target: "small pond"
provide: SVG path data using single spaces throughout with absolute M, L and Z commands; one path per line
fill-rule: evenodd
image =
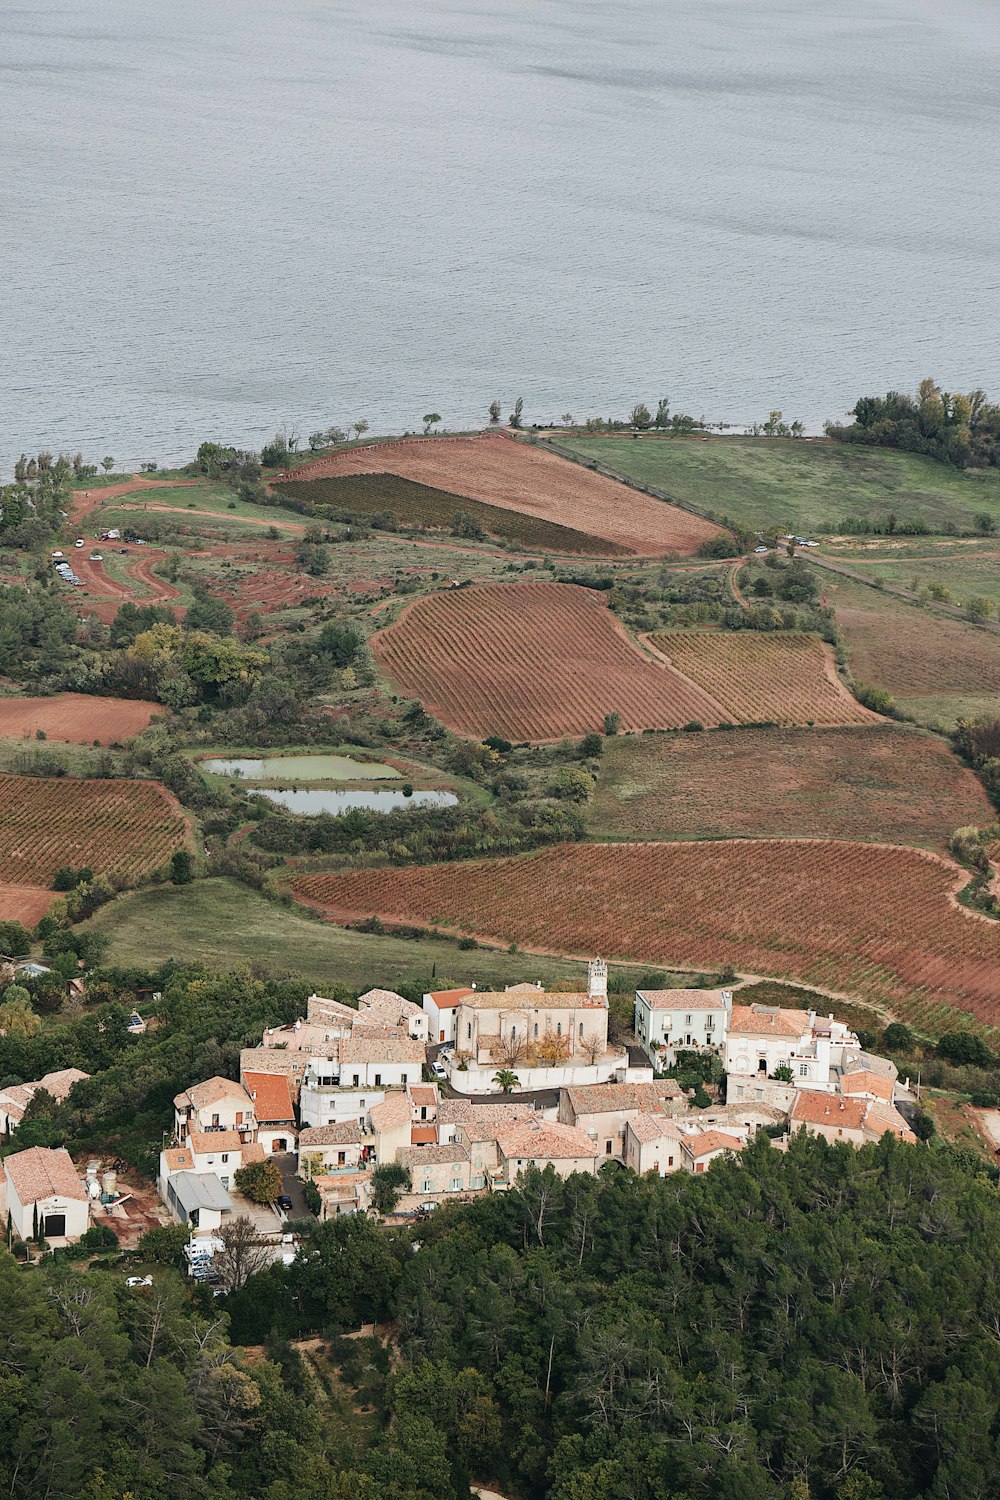
M 453 793 L 442 791 L 416 791 L 407 797 L 403 792 L 394 790 L 364 791 L 346 790 L 249 788 L 255 793 L 284 806 L 294 813 L 306 815 L 315 815 L 320 813 L 341 814 L 354 809 L 387 812 L 402 807 L 441 807 L 454 805 L 459 801 Z
M 390 765 L 355 760 L 343 755 L 317 755 L 278 756 L 258 758 L 218 758 L 201 760 L 200 765 L 204 770 L 224 776 L 256 781 L 261 780 L 313 781 L 320 780 L 345 781 L 402 780 L 401 773 Z

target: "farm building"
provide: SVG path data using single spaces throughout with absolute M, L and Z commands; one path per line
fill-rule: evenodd
M 24 1241 L 44 1236 L 46 1240 L 76 1242 L 86 1231 L 89 1224 L 89 1199 L 83 1182 L 66 1150 L 35 1147 L 6 1157 L 4 1164 L 9 1215 L 15 1232 Z

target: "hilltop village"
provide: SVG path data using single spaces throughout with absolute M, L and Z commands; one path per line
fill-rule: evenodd
M 866 1052 L 845 1024 L 812 1011 L 740 1002 L 738 989 L 635 991 L 635 1046 L 614 1046 L 608 1039 L 607 965 L 598 958 L 589 964 L 587 991 L 565 993 L 522 982 L 493 993 L 470 987 L 425 993 L 420 1006 L 387 989 L 370 990 L 352 1007 L 313 993 L 301 1019 L 263 1032 L 260 1043 L 241 1052 L 239 1078 L 197 1079 L 175 1097 L 171 1142 L 159 1154 L 158 1192 L 172 1219 L 190 1228 L 189 1267 L 202 1270 L 222 1245 L 217 1232 L 247 1209 L 236 1186 L 242 1169 L 275 1159 L 314 1188 L 321 1219 L 375 1210 L 373 1179 L 381 1168 L 397 1168 L 391 1213 L 428 1213 L 440 1204 L 513 1188 L 528 1170 L 595 1174 L 608 1162 L 640 1174 L 701 1173 L 763 1132 L 780 1151 L 796 1131 L 859 1147 L 889 1134 L 910 1144 L 916 1140 L 895 1102 L 910 1095 L 892 1061 Z M 7 1156 L 4 1163 L 10 1212 L 18 1235 L 72 1243 L 103 1208 L 94 1175 L 82 1181 L 65 1149 L 34 1148 Z M 681 1056 L 717 1057 L 725 1102 L 699 1107 L 666 1071 Z M 70 1075 L 0 1093 L 8 1132 L 34 1087 L 67 1092 L 77 1078 Z M 258 1230 L 280 1234 L 294 1204 L 284 1191 L 268 1209 L 255 1209 Z

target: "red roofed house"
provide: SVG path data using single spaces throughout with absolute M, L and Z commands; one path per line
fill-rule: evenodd
M 689 1172 L 696 1174 L 702 1173 L 715 1160 L 727 1152 L 739 1152 L 744 1148 L 745 1141 L 723 1132 L 715 1130 L 709 1130 L 682 1137 L 681 1145 L 684 1157 L 684 1165 Z
M 89 1226 L 89 1201 L 85 1186 L 66 1149 L 34 1147 L 8 1156 L 4 1161 L 8 1211 L 14 1230 L 22 1240 L 27 1241 L 42 1235 L 48 1240 L 78 1241 Z
M 422 1000 L 423 1008 L 428 1017 L 428 1044 L 433 1045 L 447 1042 L 453 1044 L 456 1040 L 456 1014 L 460 1002 L 474 993 L 472 987 L 425 993 Z
M 194 1085 L 175 1096 L 175 1135 L 178 1145 L 184 1145 L 191 1129 L 207 1132 L 235 1130 L 244 1142 L 254 1138 L 254 1115 L 252 1101 L 247 1091 L 238 1083 L 218 1075 L 204 1082 Z
M 290 1085 L 286 1074 L 245 1073 L 246 1087 L 252 1101 L 257 1125 L 257 1141 L 268 1155 L 296 1150 L 296 1125 Z

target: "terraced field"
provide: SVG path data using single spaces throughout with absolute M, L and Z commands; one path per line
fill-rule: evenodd
M 88 867 L 96 874 L 134 878 L 156 869 L 187 841 L 186 822 L 175 799 L 159 783 L 124 780 L 61 779 L 0 775 L 0 881 L 23 887 L 50 889 L 54 873 L 60 866 Z
M 702 541 L 720 532 L 716 525 L 575 464 L 505 435 L 488 433 L 473 437 L 412 439 L 348 449 L 298 467 L 287 477 L 297 482 L 362 474 L 394 474 L 434 489 L 577 530 L 639 555 L 693 554 Z
M 613 542 L 540 517 L 439 490 L 392 473 L 354 473 L 309 480 L 294 480 L 274 485 L 275 492 L 308 506 L 312 515 L 331 516 L 342 514 L 366 517 L 392 515 L 400 525 L 452 530 L 458 513 L 464 514 L 490 535 L 532 549 L 569 554 L 614 556 L 628 554 L 631 550 Z
M 837 675 L 831 648 L 817 637 L 798 632 L 741 632 L 661 631 L 651 636 L 651 642 L 676 668 L 711 697 L 720 709 L 719 717 L 740 723 L 814 724 L 818 725 L 871 724 L 881 721 L 855 699 Z
M 422 923 L 540 951 L 574 954 L 599 953 L 660 964 L 715 969 L 726 964 L 748 973 L 814 984 L 888 1007 L 934 1035 L 971 1015 L 986 1028 L 1000 1028 L 1000 923 L 969 913 L 952 898 L 968 877 L 951 861 L 923 851 L 849 842 L 745 840 L 684 844 L 587 844 L 553 847 L 529 856 L 466 863 L 300 875 L 293 879 L 294 894 L 329 914 Z
M 978 778 L 960 763 L 941 740 L 906 726 L 885 723 L 866 727 L 743 729 L 736 732 L 612 738 L 605 743 L 596 789 L 589 808 L 588 825 L 593 836 L 614 838 L 827 837 L 916 845 L 944 851 L 948 837 L 957 826 L 987 826 L 995 816 Z
M 601 729 L 605 714 L 620 713 L 622 730 L 679 727 L 693 719 L 714 723 L 722 717 L 710 696 L 668 665 L 643 654 L 630 640 L 608 608 L 605 595 L 577 586 L 543 583 L 516 583 L 457 589 L 428 596 L 406 609 L 399 620 L 371 638 L 372 655 L 393 682 L 456 732 L 479 737 L 496 735 L 515 740 L 551 740 Z

